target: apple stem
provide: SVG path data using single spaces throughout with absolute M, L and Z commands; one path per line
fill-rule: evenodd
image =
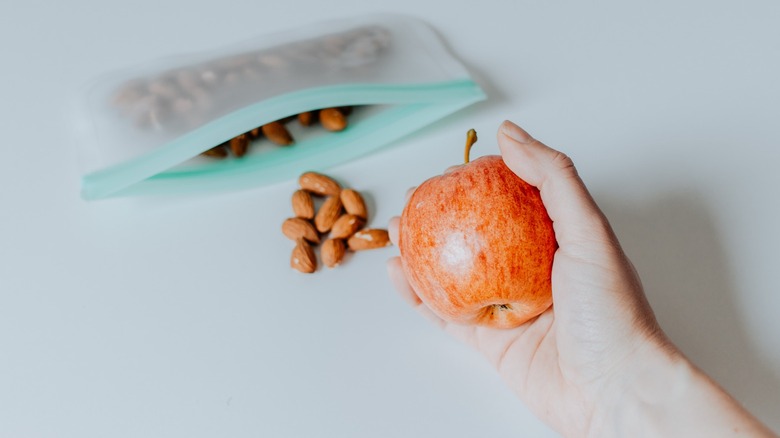
M 464 160 L 464 164 L 469 163 L 470 159 L 470 151 L 473 144 L 478 140 L 476 131 L 474 129 L 470 129 L 467 133 L 466 145 L 465 149 Z

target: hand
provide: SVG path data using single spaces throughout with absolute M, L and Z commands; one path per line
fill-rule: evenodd
M 553 224 L 559 248 L 555 254 L 552 273 L 553 306 L 535 319 L 517 328 L 506 330 L 453 324 L 439 318 L 421 301 L 404 276 L 399 257 L 388 260 L 389 275 L 401 295 L 413 306 L 447 332 L 477 349 L 487 357 L 507 383 L 534 413 L 554 429 L 567 436 L 603 436 L 610 430 L 627 433 L 618 423 L 626 418 L 615 418 L 618 410 L 631 406 L 626 394 L 635 390 L 638 404 L 657 395 L 642 382 L 648 381 L 647 369 L 672 379 L 668 386 L 696 371 L 668 340 L 659 327 L 644 294 L 638 275 L 623 251 L 605 216 L 599 209 L 580 178 L 571 160 L 565 155 L 544 145 L 515 124 L 507 121 L 499 129 L 498 142 L 505 164 L 522 179 L 538 188 Z M 396 216 L 390 223 L 390 239 L 397 245 L 399 220 Z

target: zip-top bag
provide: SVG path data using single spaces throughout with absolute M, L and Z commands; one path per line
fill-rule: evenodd
M 87 89 L 80 113 L 87 115 L 78 122 L 83 161 L 87 168 L 82 180 L 82 196 L 89 200 L 117 196 L 180 193 L 193 191 L 242 189 L 293 178 L 305 170 L 320 170 L 370 152 L 486 97 L 464 68 L 447 50 L 431 29 L 416 19 L 391 15 L 379 15 L 323 23 L 242 43 L 223 49 L 159 60 L 141 67 L 104 76 Z

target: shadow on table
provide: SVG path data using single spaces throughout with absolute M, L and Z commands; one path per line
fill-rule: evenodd
M 653 203 L 638 205 L 632 201 L 613 199 L 599 199 L 600 204 L 610 220 L 626 252 L 640 273 L 648 298 L 663 329 L 688 357 L 715 379 L 750 410 L 776 431 L 780 428 L 780 420 L 777 416 L 777 410 L 780 405 L 780 381 L 772 364 L 764 361 L 756 347 L 752 344 L 737 306 L 739 290 L 730 271 L 727 254 L 707 206 L 692 193 L 676 193 L 659 196 Z

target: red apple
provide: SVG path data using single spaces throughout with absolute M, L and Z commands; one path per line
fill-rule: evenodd
M 544 312 L 552 304 L 551 273 L 553 258 L 557 246 L 551 221 L 543 204 L 538 190 L 515 175 L 504 163 L 500 156 L 486 156 L 468 163 L 468 152 L 476 137 L 471 130 L 467 144 L 465 164 L 452 171 L 425 181 L 413 193 L 402 214 L 399 227 L 399 245 L 403 267 L 408 280 L 423 302 L 437 315 L 447 321 L 464 324 L 474 324 L 498 328 L 516 327 Z

